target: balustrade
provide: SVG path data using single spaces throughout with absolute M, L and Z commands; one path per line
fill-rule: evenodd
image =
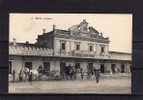
M 42 48 L 31 47 L 27 47 L 17 46 L 18 47 L 14 46 L 9 46 L 9 54 L 12 55 L 24 55 L 31 56 L 29 55 L 34 56 L 52 56 L 53 54 L 53 50 L 52 49 Z
M 54 52 L 53 49 L 44 48 L 32 47 L 28 47 L 24 46 L 26 47 L 20 46 L 15 47 L 17 46 L 9 46 L 9 54 L 12 55 L 19 55 L 34 56 L 54 56 L 69 57 L 83 57 L 87 58 L 85 57 L 90 58 L 88 57 L 92 58 L 105 59 L 109 59 L 113 58 L 108 56 L 109 55 L 97 55 L 96 52 L 92 51 L 94 52 L 92 52 L 81 50 L 77 51 L 77 50 L 70 51 L 68 52 L 64 50 L 59 50 L 58 52 L 52 53 Z

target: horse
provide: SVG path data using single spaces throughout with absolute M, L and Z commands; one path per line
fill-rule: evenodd
M 23 70 L 24 76 L 25 81 L 26 80 L 30 79 L 29 78 L 30 73 L 32 73 L 32 80 L 38 80 L 39 74 L 38 70 L 36 69 L 23 68 L 25 69 Z
M 33 69 L 29 71 L 31 72 L 29 73 L 32 73 L 32 79 L 34 80 L 38 80 L 39 75 L 39 71 L 38 73 L 37 69 Z

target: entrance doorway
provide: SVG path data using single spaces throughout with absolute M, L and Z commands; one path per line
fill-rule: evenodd
M 80 67 L 80 63 L 75 63 L 75 69 L 79 69 Z
M 60 74 L 62 78 L 64 78 L 65 66 L 66 66 L 65 62 L 60 62 Z
M 115 67 L 116 69 L 116 65 L 115 64 L 111 64 L 111 69 L 113 74 L 114 73 L 116 72 Z
M 121 64 L 121 73 L 124 73 L 125 71 L 125 64 Z
M 100 69 L 101 73 L 105 73 L 105 68 L 104 64 L 99 65 L 101 66 Z
M 43 62 L 43 67 L 44 65 L 43 70 L 45 74 L 49 74 L 50 70 L 50 63 L 48 62 Z
M 93 63 L 88 63 L 88 64 L 87 68 L 89 73 L 92 73 L 93 71 Z
M 31 70 L 32 70 L 32 62 L 25 62 L 25 67 Z

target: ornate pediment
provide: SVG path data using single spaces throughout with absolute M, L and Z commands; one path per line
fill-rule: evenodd
M 85 33 L 88 32 L 88 24 L 85 19 L 79 24 L 80 33 L 81 32 Z
M 69 28 L 68 29 L 67 31 L 61 30 L 63 31 L 57 31 L 55 32 L 59 34 L 62 33 L 65 35 L 67 35 L 71 36 L 72 35 L 74 37 L 89 38 L 96 39 L 94 38 L 99 39 L 104 39 L 103 34 L 97 30 L 93 27 L 92 26 L 88 26 L 88 22 L 85 21 L 87 20 L 83 20 L 83 21 L 79 23 L 81 24 L 78 24 L 74 25 Z
M 94 33 L 99 34 L 99 33 L 95 28 L 91 27 L 89 27 L 89 31 L 90 33 Z
M 72 32 L 73 33 L 88 33 L 91 34 L 89 33 L 95 34 L 99 34 L 99 32 L 94 28 L 90 26 L 89 28 L 88 24 L 85 19 L 79 24 L 71 26 L 68 30 Z
M 88 22 L 87 24 L 86 20 L 84 20 L 79 24 L 71 26 L 68 30 L 70 30 L 72 32 L 77 32 L 75 33 L 81 32 L 79 33 L 83 32 L 81 33 L 87 33 L 88 31 Z

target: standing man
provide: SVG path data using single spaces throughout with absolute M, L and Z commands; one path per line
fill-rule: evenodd
M 29 75 L 29 81 L 31 84 L 32 86 L 32 72 L 30 72 Z
M 96 83 L 99 83 L 100 77 L 100 66 L 101 65 L 97 64 L 95 65 L 94 66 L 94 72 L 96 80 Z
M 83 81 L 84 75 L 83 68 L 80 68 L 81 78 Z
M 20 70 L 19 75 L 19 81 L 22 81 L 23 80 L 22 71 L 23 70 Z
M 67 66 L 65 66 L 65 80 L 68 80 L 69 78 L 69 67 Z
M 15 71 L 14 69 L 12 75 L 13 73 L 13 82 L 15 82 Z

